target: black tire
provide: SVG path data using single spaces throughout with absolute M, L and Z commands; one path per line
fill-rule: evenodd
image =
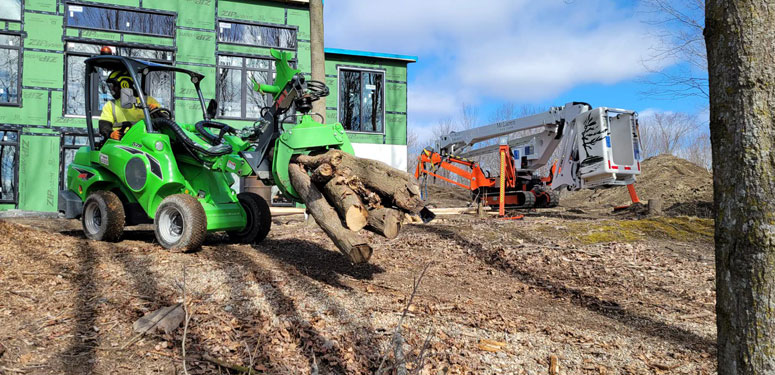
M 549 190 L 547 191 L 550 200 L 547 206 L 549 208 L 558 207 L 560 198 L 559 193 L 553 190 Z
M 122 236 L 125 224 L 125 213 L 123 205 L 121 201 L 116 194 L 109 191 L 95 191 L 88 196 L 84 204 L 81 219 L 84 233 L 86 237 L 93 240 L 113 242 L 118 241 Z
M 187 194 L 176 194 L 164 198 L 156 211 L 154 222 L 154 231 L 157 239 L 162 246 L 167 249 L 185 252 L 193 251 L 200 248 L 206 236 L 207 223 L 204 209 L 197 199 Z
M 248 244 L 253 244 L 261 242 L 269 233 L 271 226 L 271 214 L 269 206 L 263 198 L 255 193 L 244 192 L 237 195 L 240 204 L 247 214 L 247 224 L 242 230 L 227 232 L 233 242 Z

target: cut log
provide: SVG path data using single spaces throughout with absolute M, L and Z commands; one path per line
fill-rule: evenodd
M 311 177 L 313 181 L 324 184 L 332 178 L 333 174 L 333 168 L 330 164 L 326 163 L 320 163 L 314 170 Z
M 344 178 L 337 177 L 329 180 L 324 186 L 323 191 L 324 195 L 328 198 L 329 202 L 334 206 L 347 227 L 351 230 L 356 232 L 362 229 L 366 226 L 369 213 L 358 195 L 345 183 Z M 316 171 L 326 165 L 330 165 L 326 163 L 319 166 Z
M 347 178 L 355 175 L 367 187 L 385 198 L 389 198 L 392 204 L 406 212 L 417 213 L 424 207 L 419 186 L 416 180 L 407 173 L 391 167 L 384 163 L 374 160 L 356 157 L 338 150 L 333 149 L 323 154 L 311 156 L 307 155 L 299 155 L 296 160 L 309 169 L 313 169 L 324 163 L 328 163 L 334 168 L 335 174 Z
M 293 163 L 289 165 L 289 172 L 292 185 L 307 206 L 309 212 L 315 219 L 323 231 L 329 236 L 340 251 L 350 259 L 353 263 L 362 263 L 368 261 L 372 253 L 372 248 L 356 233 L 344 227 L 341 223 L 336 211 L 326 200 L 322 193 L 313 185 L 310 178 L 307 173 L 300 165 Z
M 370 210 L 368 216 L 368 225 L 367 229 L 390 239 L 397 237 L 400 231 L 403 218 L 403 213 L 397 210 L 385 207 L 381 208 Z
M 380 208 L 382 207 L 382 202 L 380 196 L 367 188 L 365 186 L 358 177 L 354 176 L 349 176 L 345 181 L 348 186 L 355 192 L 360 195 L 366 204 L 368 205 L 369 209 Z
M 327 152 L 323 154 L 313 155 L 305 155 L 301 154 L 296 156 L 296 161 L 304 165 L 305 167 L 313 169 L 318 167 L 320 165 L 326 163 L 330 165 L 335 168 L 342 162 L 342 155 L 346 154 L 338 150 L 332 149 Z

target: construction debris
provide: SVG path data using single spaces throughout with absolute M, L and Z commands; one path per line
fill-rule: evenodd
M 174 305 L 161 308 L 147 314 L 134 322 L 133 329 L 135 333 L 144 334 L 148 333 L 155 329 L 156 330 L 170 335 L 174 330 L 178 328 L 185 318 L 185 313 L 181 303 L 179 303 Z

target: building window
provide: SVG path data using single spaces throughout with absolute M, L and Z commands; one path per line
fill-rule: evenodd
M 269 47 L 289 49 L 296 49 L 297 45 L 296 33 L 296 29 L 282 27 L 225 22 L 219 22 L 219 27 L 218 38 L 219 42 L 248 45 L 262 47 Z
M 21 0 L 0 0 L 0 19 L 4 20 L 19 21 L 21 20 Z
M 260 84 L 271 84 L 274 80 L 274 60 L 220 55 L 218 59 L 218 71 L 216 85 L 219 108 L 218 117 L 224 118 L 247 119 L 258 119 L 262 109 L 272 104 L 272 96 L 268 94 L 261 94 L 253 90 L 252 78 Z
M 173 37 L 175 30 L 175 17 L 170 15 L 94 6 L 67 4 L 67 26 L 80 28 L 123 32 L 150 35 Z
M 339 120 L 346 130 L 364 132 L 384 133 L 384 72 L 350 69 L 339 69 Z
M 18 177 L 18 158 L 19 142 L 18 133 L 15 131 L 0 129 L 0 203 L 16 203 L 17 199 Z
M 63 134 L 61 142 L 61 152 L 60 159 L 61 163 L 60 168 L 60 187 L 63 191 L 67 189 L 67 168 L 73 161 L 76 153 L 78 149 L 88 144 L 88 137 L 83 135 L 71 134 Z
M 20 47 L 21 39 L 19 35 L 0 34 L 0 105 L 19 105 L 20 82 L 19 78 L 21 49 Z
M 85 89 L 84 84 L 85 60 L 94 55 L 98 55 L 102 45 L 68 42 L 66 46 L 66 54 L 65 65 L 67 81 L 65 91 L 64 113 L 68 115 L 85 115 Z M 145 94 L 154 97 L 163 108 L 173 109 L 173 89 L 174 73 L 160 71 L 149 73 L 142 85 Z M 136 58 L 158 63 L 170 64 L 174 62 L 172 51 L 116 46 L 109 46 L 115 55 Z M 92 78 L 92 92 L 97 94 L 91 98 L 93 111 L 100 111 L 103 105 L 113 99 L 109 92 L 105 82 L 110 71 L 100 71 L 97 76 Z

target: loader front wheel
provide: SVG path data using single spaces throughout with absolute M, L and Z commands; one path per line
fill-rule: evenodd
M 125 214 L 123 204 L 116 194 L 109 191 L 95 191 L 88 196 L 83 206 L 82 221 L 84 233 L 86 237 L 93 240 L 113 242 L 118 241 L 122 236 L 125 224 Z
M 238 199 L 240 204 L 245 211 L 247 216 L 246 225 L 242 230 L 228 232 L 228 234 L 233 241 L 238 243 L 251 244 L 257 243 L 263 240 L 269 233 L 271 226 L 271 213 L 267 202 L 260 196 L 256 194 L 248 192 L 238 193 Z
M 200 248 L 205 238 L 207 225 L 204 209 L 197 199 L 187 194 L 174 194 L 163 199 L 156 212 L 154 223 L 154 230 L 157 239 L 162 246 L 167 249 L 185 252 L 193 251 Z

